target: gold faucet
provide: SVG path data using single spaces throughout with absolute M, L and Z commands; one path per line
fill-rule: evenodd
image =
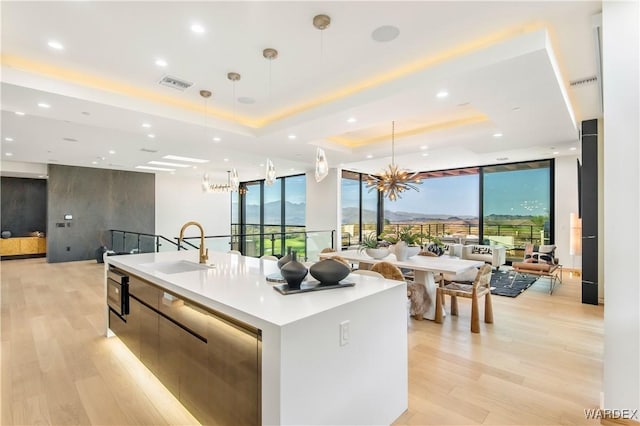
M 180 233 L 178 244 L 180 245 L 184 238 L 184 232 L 187 227 L 194 225 L 199 228 L 200 232 L 200 236 L 201 242 L 200 240 L 199 255 L 199 263 L 203 264 L 207 262 L 208 256 L 208 248 L 205 250 L 204 230 L 201 224 L 197 222 L 193 221 L 189 221 L 182 226 Z

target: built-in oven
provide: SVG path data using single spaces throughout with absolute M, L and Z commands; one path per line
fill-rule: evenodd
M 129 278 L 127 275 L 120 271 L 111 267 L 107 273 L 107 303 L 111 310 L 121 318 L 129 314 Z

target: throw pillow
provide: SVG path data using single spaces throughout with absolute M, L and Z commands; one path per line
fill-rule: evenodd
M 474 245 L 472 248 L 472 254 L 487 254 L 491 255 L 492 254 L 492 250 L 491 247 L 479 246 Z
M 528 244 L 525 248 L 525 254 L 524 263 L 543 263 L 551 265 L 555 265 L 555 245 L 542 245 L 538 246 L 536 245 Z

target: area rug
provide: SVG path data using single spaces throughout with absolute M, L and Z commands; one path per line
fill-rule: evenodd
M 516 297 L 532 285 L 539 277 L 535 275 L 531 275 L 520 273 L 518 273 L 514 281 L 512 275 L 516 272 L 502 271 L 493 271 L 491 278 L 491 288 L 492 286 L 491 294 L 512 297 Z

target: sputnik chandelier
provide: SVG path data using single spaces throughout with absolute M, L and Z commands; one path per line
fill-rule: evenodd
M 376 176 L 368 175 L 367 180 L 367 187 L 370 193 L 375 188 L 391 201 L 401 198 L 401 193 L 407 190 L 412 189 L 419 192 L 417 185 L 421 184 L 418 172 L 410 172 L 399 168 L 395 163 L 395 122 L 392 120 L 392 155 L 391 163 L 386 170 L 383 171 L 380 176 Z

